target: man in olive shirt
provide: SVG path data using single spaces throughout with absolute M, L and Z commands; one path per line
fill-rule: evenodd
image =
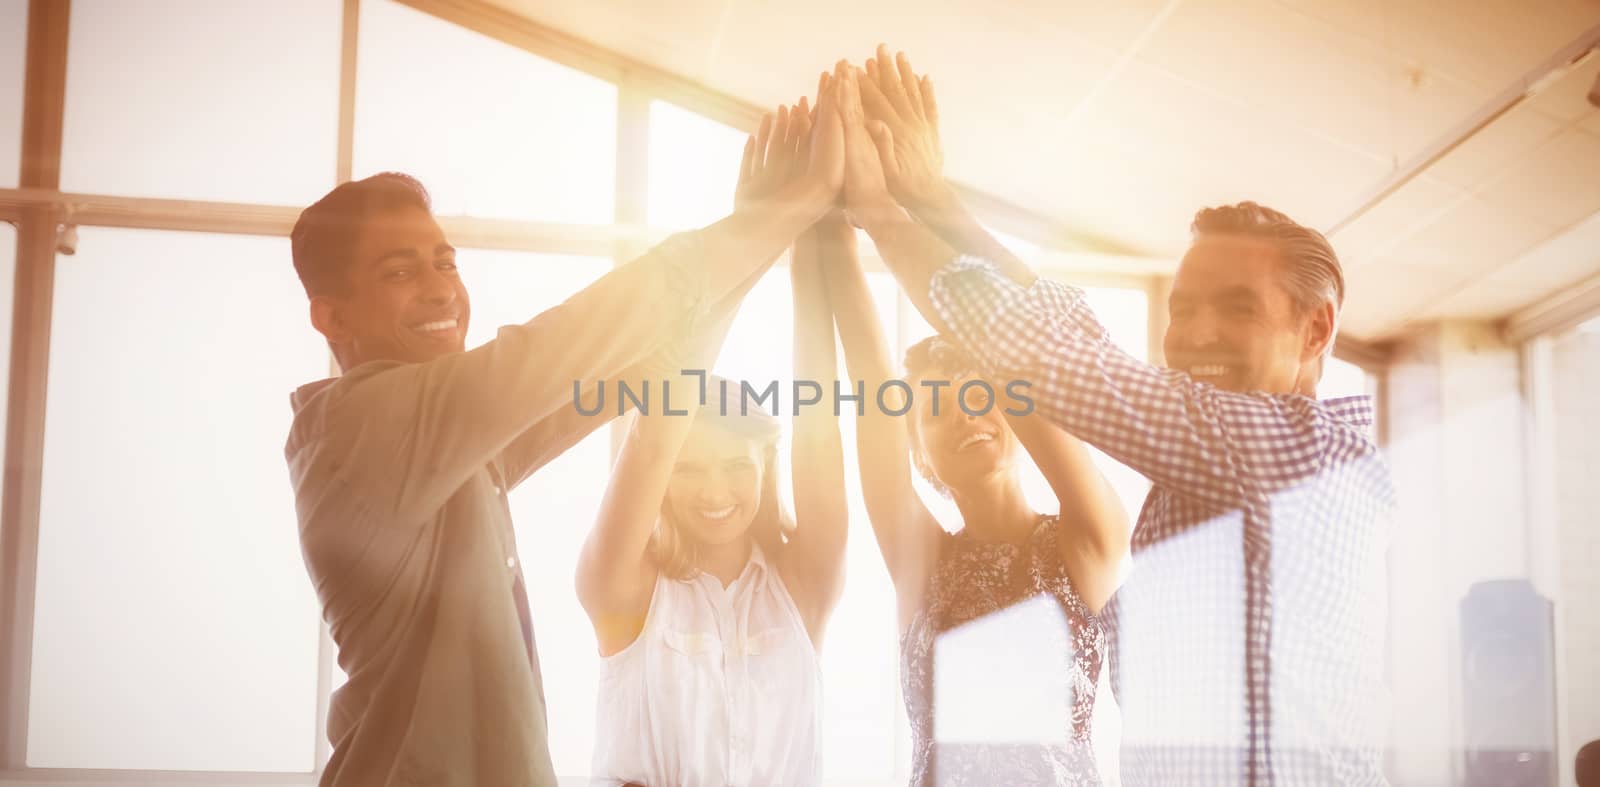
M 842 135 L 819 131 L 812 141 L 809 167 L 715 225 L 671 239 L 525 324 L 502 327 L 494 340 L 465 352 L 470 303 L 454 262 L 454 252 L 430 213 L 426 192 L 413 178 L 389 173 L 342 185 L 303 212 L 292 234 L 294 265 L 309 296 L 311 323 L 326 337 L 344 374 L 302 386 L 290 396 L 295 413 L 285 450 L 295 495 L 303 554 L 349 680 L 332 698 L 328 734 L 334 750 L 320 782 L 329 785 L 554 785 L 542 684 L 506 497 L 510 489 L 606 420 L 581 416 L 570 400 L 574 381 L 666 375 L 688 359 L 678 354 L 699 327 L 724 319 L 738 295 L 802 231 L 832 207 L 842 176 Z

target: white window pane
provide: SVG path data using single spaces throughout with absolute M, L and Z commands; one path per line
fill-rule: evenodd
M 300 205 L 309 204 L 332 186 L 335 178 L 341 18 L 340 3 L 323 0 L 288 0 L 266 4 L 173 0 L 160 3 L 129 3 L 124 0 L 76 0 L 71 13 L 61 179 L 62 190 L 155 197 Z
M 647 215 L 649 224 L 653 227 L 676 230 L 705 226 L 721 219 L 731 212 L 738 171 L 747 134 L 667 102 L 657 100 L 651 103 Z
M 41 767 L 310 771 L 315 726 L 319 609 L 302 560 L 283 450 L 291 415 L 287 394 L 298 385 L 327 375 L 327 346 L 310 326 L 286 239 L 83 228 L 77 256 L 58 258 L 50 351 L 27 765 Z
M 1322 399 L 1364 395 L 1375 393 L 1373 378 L 1358 365 L 1330 356 L 1325 363 L 1322 378 L 1317 387 L 1318 397 Z
M 19 183 L 22 112 L 24 89 L 28 0 L 0 0 L 0 188 L 16 187 Z
M 595 699 L 598 688 L 599 662 L 593 631 L 573 589 L 578 555 L 603 497 L 610 466 L 609 427 L 602 427 L 541 469 L 511 493 L 509 500 L 530 601 L 551 723 L 549 744 L 556 771 L 565 778 L 587 776 L 593 744 Z M 464 249 L 457 254 L 474 309 L 467 343 L 472 347 L 492 339 L 499 326 L 525 322 L 545 309 L 555 306 L 610 270 L 610 259 Z M 551 380 L 570 391 L 571 380 Z
M 559 223 L 610 224 L 614 214 L 617 87 L 389 0 L 362 2 L 358 57 L 353 175 L 359 179 L 380 171 L 401 170 L 420 179 L 431 192 L 436 213 Z

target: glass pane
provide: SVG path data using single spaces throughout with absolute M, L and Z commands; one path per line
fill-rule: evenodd
M 653 101 L 651 105 L 647 216 L 649 225 L 658 228 L 676 230 L 705 226 L 721 219 L 732 211 L 734 192 L 747 134 L 664 101 Z
M 541 469 L 511 493 L 509 498 L 535 627 L 550 719 L 550 748 L 557 773 L 564 777 L 586 777 L 590 768 L 599 664 L 593 631 L 574 593 L 574 580 L 578 554 L 602 500 L 610 468 L 610 429 L 604 426 Z M 475 346 L 493 338 L 498 326 L 523 322 L 557 304 L 612 269 L 610 259 L 465 249 L 458 256 L 474 307 L 467 345 Z M 571 381 L 552 381 L 568 387 Z
M 420 179 L 432 193 L 436 213 L 559 223 L 610 224 L 614 214 L 617 87 L 389 0 L 362 2 L 358 57 L 353 175 L 358 178 L 388 170 L 404 171 Z
M 292 415 L 286 397 L 295 386 L 328 375 L 327 345 L 308 323 L 304 294 L 293 272 L 287 239 L 82 228 L 77 256 L 58 258 L 50 353 L 27 760 L 30 767 L 270 771 L 310 771 L 315 737 L 319 608 L 302 560 L 282 449 Z
M 1594 439 L 1600 432 L 1600 399 L 1594 392 L 1600 385 L 1600 317 L 1551 341 L 1550 417 L 1553 455 L 1557 579 L 1554 590 L 1558 684 L 1555 688 L 1561 714 L 1563 739 L 1557 744 L 1561 757 L 1569 761 L 1580 747 L 1600 738 L 1600 574 L 1594 570 L 1600 555 L 1600 527 L 1596 527 L 1596 511 L 1600 509 L 1600 454 Z
M 11 338 L 16 242 L 16 229 L 10 223 L 0 222 L 0 461 L 3 461 L 7 423 L 7 418 L 3 415 L 7 412 L 9 391 L 9 357 L 11 346 Z
M 19 183 L 22 113 L 24 90 L 28 0 L 0 0 L 0 188 L 16 187 Z
M 288 0 L 266 4 L 215 3 L 208 0 L 170 0 L 160 3 L 128 3 L 123 0 L 76 0 L 71 12 L 61 186 L 68 191 L 185 199 L 307 205 L 333 186 L 336 166 L 341 6 L 328 0 Z

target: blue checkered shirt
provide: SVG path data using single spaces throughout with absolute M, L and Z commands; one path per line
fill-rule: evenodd
M 1132 536 L 1133 568 L 1103 614 L 1110 638 L 1112 687 L 1123 717 L 1120 771 L 1126 785 L 1385 785 L 1382 761 L 1389 709 L 1384 681 L 1386 614 L 1385 554 L 1394 496 L 1390 474 L 1371 435 L 1373 413 L 1368 396 L 1318 402 L 1305 396 L 1232 393 L 1135 359 L 1118 348 L 1085 304 L 1081 290 L 1042 278 L 1026 289 L 980 258 L 960 257 L 936 273 L 929 288 L 932 303 L 958 343 L 995 379 L 1028 381 L 1039 414 L 1146 476 L 1154 483 Z

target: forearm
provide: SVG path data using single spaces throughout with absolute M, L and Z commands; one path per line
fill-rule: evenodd
M 956 257 L 956 251 L 928 227 L 915 221 L 896 204 L 887 203 L 856 211 L 856 217 L 872 239 L 882 259 L 915 307 L 936 330 L 945 332 L 946 326 L 929 298 L 929 286 L 934 274 Z
M 1006 275 L 1025 286 L 1031 283 L 1034 275 L 1030 267 L 997 240 L 969 211 L 953 188 L 946 184 L 927 199 L 910 208 L 913 215 L 959 253 L 985 258 L 993 262 Z
M 750 201 L 722 220 L 700 231 L 709 296 L 714 302 L 736 292 L 750 280 L 750 275 L 764 269 L 831 207 L 834 195 L 803 181 L 796 181 L 767 197 Z

